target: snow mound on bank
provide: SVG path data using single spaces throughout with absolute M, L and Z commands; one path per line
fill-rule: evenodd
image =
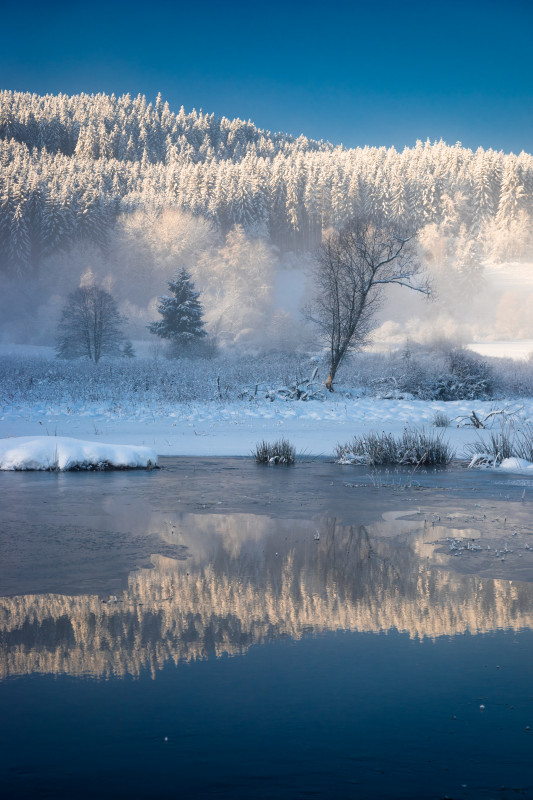
M 516 457 L 512 457 L 504 459 L 499 463 L 494 455 L 488 453 L 482 454 L 475 454 L 469 464 L 469 468 L 477 468 L 494 469 L 515 472 L 522 472 L 526 471 L 533 472 L 533 463 L 529 461 Z
M 157 466 L 157 455 L 154 450 L 142 446 L 118 445 L 90 442 L 67 437 L 36 436 L 38 437 L 17 437 L 0 440 L 0 470 L 67 470 L 84 469 L 88 470 L 101 469 L 151 468 Z
M 503 460 L 500 465 L 500 469 L 505 470 L 516 472 L 527 470 L 528 471 L 533 471 L 533 463 L 523 459 L 515 457 L 511 457 Z

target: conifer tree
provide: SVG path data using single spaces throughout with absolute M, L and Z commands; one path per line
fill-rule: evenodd
M 130 340 L 126 340 L 121 350 L 121 356 L 124 358 L 135 358 L 135 353 L 132 342 Z
M 162 315 L 162 319 L 151 323 L 147 326 L 151 333 L 168 340 L 172 343 L 174 349 L 187 347 L 206 336 L 203 319 L 203 308 L 198 299 L 200 293 L 196 291 L 189 272 L 183 267 L 173 280 L 169 281 L 167 285 L 172 295 L 164 295 L 159 298 L 158 312 Z
M 497 258 L 527 257 L 533 211 L 533 156 L 527 152 L 517 156 L 479 148 L 475 153 L 458 143 L 450 148 L 443 142 L 420 142 L 400 153 L 393 149 L 370 147 L 348 149 L 299 137 L 262 131 L 249 122 L 182 110 L 175 115 L 160 96 L 152 105 L 143 96 L 63 95 L 42 97 L 29 93 L 0 91 L 0 273 L 13 273 L 23 281 L 34 275 L 41 260 L 80 241 L 111 248 L 117 216 L 138 210 L 157 214 L 171 207 L 210 217 L 224 236 L 237 223 L 250 230 L 268 229 L 273 244 L 284 250 L 314 249 L 329 226 L 339 229 L 352 215 L 380 220 L 384 214 L 412 231 L 444 223 L 447 235 L 457 236 L 461 225 L 466 224 L 470 238 L 480 237 L 486 252 Z M 516 235 L 525 242 L 516 248 Z

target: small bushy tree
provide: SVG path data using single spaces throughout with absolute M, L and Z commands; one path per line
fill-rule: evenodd
M 120 355 L 124 339 L 122 328 L 126 320 L 119 312 L 116 302 L 110 293 L 94 285 L 84 285 L 69 294 L 58 325 L 56 351 L 57 357 L 71 359 L 85 356 L 97 364 L 103 355 Z
M 168 285 L 171 295 L 164 295 L 159 298 L 158 310 L 161 315 L 162 319 L 151 323 L 147 326 L 151 333 L 170 341 L 174 351 L 179 347 L 187 347 L 194 343 L 198 342 L 206 336 L 203 318 L 203 308 L 198 299 L 200 293 L 196 291 L 189 272 L 185 269 L 181 269 L 174 280 L 169 281 Z

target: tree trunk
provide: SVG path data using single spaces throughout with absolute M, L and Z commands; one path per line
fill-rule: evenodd
M 335 347 L 335 351 L 331 353 L 330 360 L 330 365 L 328 377 L 325 384 L 328 391 L 333 392 L 333 382 L 335 378 L 336 374 L 344 355 L 344 350 L 338 351 Z

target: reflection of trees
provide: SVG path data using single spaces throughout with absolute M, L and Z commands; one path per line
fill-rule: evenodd
M 43 673 L 99 676 L 137 674 L 148 668 L 153 674 L 167 663 L 243 653 L 250 645 L 283 636 L 296 639 L 305 634 L 336 630 L 380 632 L 395 629 L 415 638 L 533 627 L 533 586 L 461 575 L 429 567 L 417 554 L 422 536 L 412 535 L 408 545 L 391 538 L 381 538 L 363 526 L 342 527 L 332 519 L 320 527 L 320 541 L 314 540 L 314 528 L 305 525 L 272 523 L 273 529 L 254 538 L 244 531 L 238 547 L 234 536 L 215 536 L 210 528 L 208 549 L 204 540 L 185 562 L 154 556 L 154 568 L 131 573 L 127 589 L 115 601 L 106 604 L 96 596 L 30 595 L 0 599 L 0 676 Z

